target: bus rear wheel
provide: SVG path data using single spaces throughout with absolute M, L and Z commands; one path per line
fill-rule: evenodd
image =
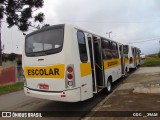
M 111 78 L 108 78 L 107 85 L 105 89 L 107 90 L 105 90 L 107 94 L 110 93 L 111 93 L 112 89 L 112 83 Z

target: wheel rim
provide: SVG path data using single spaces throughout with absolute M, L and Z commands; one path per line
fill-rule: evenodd
M 111 88 L 111 82 L 109 81 L 108 80 L 107 87 L 108 92 L 110 92 Z

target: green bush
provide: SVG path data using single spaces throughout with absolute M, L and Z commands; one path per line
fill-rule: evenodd
M 156 53 L 157 54 L 152 54 L 146 56 L 148 57 L 157 58 L 158 54 Z
M 156 57 L 158 58 L 146 58 L 141 66 L 144 67 L 149 67 L 156 66 L 160 66 L 160 58 Z

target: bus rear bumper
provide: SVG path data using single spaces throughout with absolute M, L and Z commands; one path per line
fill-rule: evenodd
M 80 96 L 80 88 L 73 89 L 71 90 L 67 90 L 60 92 L 49 92 L 45 91 L 45 92 L 42 91 L 32 90 L 26 87 L 24 87 L 24 91 L 26 95 L 27 96 L 39 98 L 44 99 L 52 100 L 57 101 L 72 102 L 76 102 L 81 101 Z

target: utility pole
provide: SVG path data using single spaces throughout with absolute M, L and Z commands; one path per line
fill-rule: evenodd
M 105 34 L 109 34 L 109 38 L 110 38 L 110 34 L 113 32 L 111 31 L 108 33 Z

